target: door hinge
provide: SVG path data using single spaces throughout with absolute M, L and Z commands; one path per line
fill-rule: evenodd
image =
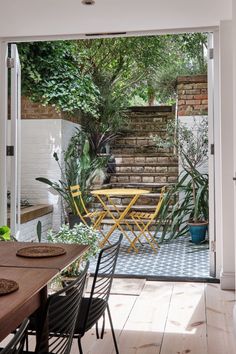
M 14 146 L 6 146 L 6 156 L 14 156 Z
M 216 252 L 216 241 L 211 241 L 211 250 L 212 252 Z
M 214 144 L 210 144 L 210 154 L 213 155 L 215 154 L 215 148 Z
M 15 67 L 15 63 L 14 58 L 12 58 L 8 57 L 7 60 L 7 68 L 9 68 L 10 69 Z
M 209 48 L 209 59 L 214 59 L 214 49 L 213 48 Z

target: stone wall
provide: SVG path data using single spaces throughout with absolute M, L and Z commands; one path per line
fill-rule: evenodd
M 178 116 L 194 116 L 198 115 L 203 116 L 208 114 L 208 104 L 207 81 L 207 75 L 195 75 L 193 76 L 183 76 L 177 78 L 177 86 L 178 108 Z

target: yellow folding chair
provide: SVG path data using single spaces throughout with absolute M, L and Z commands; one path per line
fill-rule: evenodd
M 104 238 L 106 237 L 101 229 L 101 223 L 104 217 L 106 216 L 107 212 L 102 210 L 93 211 L 93 212 L 88 211 L 88 210 L 85 205 L 82 197 L 82 193 L 79 185 L 73 185 L 75 186 L 70 186 L 70 190 L 73 201 L 77 214 L 81 219 L 81 220 L 84 224 L 88 226 L 88 221 L 86 221 L 86 219 L 90 219 L 94 229 L 98 229 Z M 76 201 L 77 197 L 83 211 L 81 214 L 81 212 Z
M 153 213 L 140 212 L 136 211 L 132 211 L 129 215 L 132 219 L 140 232 L 139 233 L 134 239 L 131 244 L 130 248 L 129 246 L 129 250 L 131 249 L 132 245 L 136 245 L 134 244 L 139 241 L 141 242 L 140 238 L 143 236 L 147 241 L 151 247 L 154 251 L 155 252 L 157 252 L 156 247 L 160 248 L 159 244 L 158 243 L 153 236 L 149 229 L 149 227 L 152 223 L 154 219 L 156 219 L 160 210 L 162 204 L 165 191 L 165 187 L 164 186 L 161 190 L 161 195 L 155 210 Z

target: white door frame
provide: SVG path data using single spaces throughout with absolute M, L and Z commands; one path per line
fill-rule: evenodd
M 11 138 L 10 141 L 10 145 L 14 147 L 14 152 L 13 156 L 8 157 L 11 159 L 10 180 L 11 203 L 10 218 L 10 222 L 11 234 L 17 239 L 19 239 L 20 229 L 21 212 L 20 208 L 21 192 L 21 70 L 19 57 L 17 48 L 16 44 L 11 44 L 11 58 L 12 62 L 11 73 L 11 111 L 10 134 Z
M 7 67 L 8 47 L 8 43 L 0 40 L 0 225 L 7 225 L 7 161 L 6 157 L 7 135 L 7 131 L 8 97 L 8 72 Z
M 127 32 L 125 36 L 145 36 L 150 35 L 175 34 L 189 32 L 212 32 L 214 36 L 214 46 L 215 50 L 214 59 L 214 84 L 215 86 L 213 96 L 214 94 L 214 116 L 215 122 L 214 126 L 215 140 L 215 168 L 220 165 L 221 161 L 220 158 L 221 154 L 218 154 L 220 147 L 218 147 L 217 140 L 220 136 L 220 124 L 219 101 L 220 97 L 219 84 L 219 27 L 204 27 L 202 28 L 190 28 L 174 30 L 167 30 L 161 31 L 159 30 L 138 32 Z M 211 199 L 215 201 L 215 219 L 218 215 L 217 223 L 215 228 L 216 240 L 216 276 L 219 277 L 220 273 L 221 260 L 219 256 L 220 254 L 220 247 L 222 235 L 221 233 L 222 227 L 222 223 L 219 206 L 221 205 L 221 197 L 220 192 L 221 185 L 220 179 L 216 174 L 215 181 L 215 197 Z M 65 40 L 79 39 L 83 39 L 88 38 L 83 34 L 78 34 L 74 35 L 68 35 L 42 36 L 30 37 L 32 36 L 22 37 L 7 38 L 1 39 L 9 42 L 19 42 L 42 41 Z M 96 36 L 91 36 L 90 39 L 99 38 L 99 34 Z M 0 87 L 0 96 L 3 89 L 3 84 Z M 1 184 L 0 188 L 3 188 L 4 184 Z M 111 36 L 107 36 L 108 37 L 111 38 Z M 106 36 L 102 36 L 105 38 Z M 1 131 L 1 125 L 0 128 Z

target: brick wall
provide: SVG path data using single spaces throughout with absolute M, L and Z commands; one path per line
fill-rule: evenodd
M 74 123 L 78 123 L 80 122 L 80 118 L 71 116 L 65 113 L 58 112 L 55 108 L 55 107 L 51 105 L 47 105 L 45 106 L 39 103 L 34 102 L 30 101 L 30 99 L 26 97 L 22 97 L 21 104 L 21 118 L 24 119 L 61 119 L 69 121 Z
M 207 115 L 208 111 L 208 104 L 207 81 L 207 75 L 197 75 L 193 76 L 183 76 L 177 78 L 177 85 L 178 107 L 178 116 L 186 116 Z

